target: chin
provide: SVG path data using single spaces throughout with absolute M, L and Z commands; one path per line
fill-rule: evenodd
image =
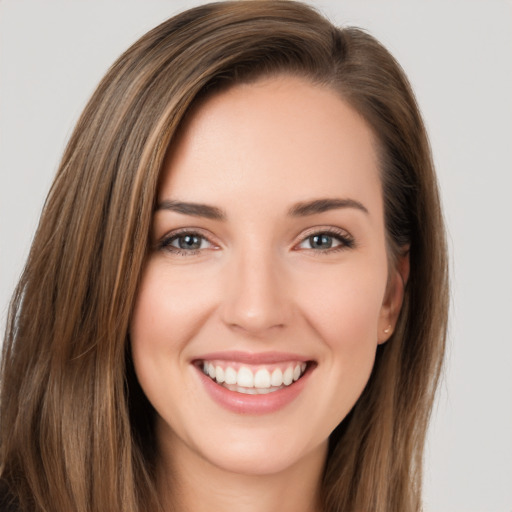
M 174 432 L 173 449 L 173 458 L 180 460 L 194 454 L 204 464 L 232 474 L 251 476 L 275 475 L 315 458 L 323 465 L 327 451 L 328 433 L 319 437 L 318 431 L 308 436 L 308 429 L 298 429 L 296 425 L 292 428 L 281 422 L 270 426 L 268 421 L 254 422 L 251 426 L 242 421 L 240 425 L 233 424 L 228 429 L 225 424 L 209 425 L 207 430 L 200 433 L 192 427 L 183 432 L 178 433 Z
M 201 454 L 205 461 L 223 471 L 244 476 L 264 476 L 275 475 L 288 471 L 295 466 L 299 467 L 302 462 L 314 456 L 326 457 L 327 442 L 314 447 L 302 447 L 291 444 L 287 446 L 274 442 L 261 440 L 245 442 L 241 441 L 216 447 L 218 449 L 204 449 Z

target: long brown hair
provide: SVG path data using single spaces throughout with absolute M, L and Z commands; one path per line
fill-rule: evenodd
M 420 511 L 422 458 L 426 429 L 443 358 L 447 317 L 447 266 L 443 222 L 427 136 L 412 92 L 403 71 L 390 54 L 371 36 L 357 28 L 336 28 L 313 9 L 296 1 L 249 1 L 217 3 L 194 8 L 164 22 L 137 41 L 112 66 L 87 105 L 71 137 L 46 202 L 23 275 L 12 299 L 3 350 L 0 442 L 1 478 L 23 510 L 67 512 L 143 511 L 160 509 L 154 481 L 153 411 L 140 390 L 133 371 L 127 339 L 130 316 L 145 259 L 160 170 L 168 148 L 186 112 L 198 99 L 223 87 L 279 73 L 295 74 L 334 90 L 364 117 L 378 139 L 390 260 L 409 245 L 411 268 L 400 319 L 391 340 L 379 347 L 372 377 L 352 411 L 331 435 L 322 491 L 325 511 Z

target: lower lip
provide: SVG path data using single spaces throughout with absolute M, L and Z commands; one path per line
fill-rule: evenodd
M 311 372 L 309 367 L 302 377 L 290 385 L 274 392 L 258 395 L 245 394 L 230 390 L 218 384 L 209 377 L 204 374 L 201 369 L 196 367 L 199 377 L 207 392 L 214 401 L 226 409 L 239 414 L 249 414 L 258 415 L 272 413 L 284 408 L 294 400 L 302 391 L 306 383 Z

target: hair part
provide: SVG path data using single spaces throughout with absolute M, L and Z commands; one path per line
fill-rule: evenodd
M 222 88 L 279 74 L 292 74 L 333 89 L 367 121 L 378 141 L 389 253 L 395 257 L 406 247 L 410 247 L 411 271 L 398 324 L 391 340 L 378 348 L 374 370 L 360 400 L 331 436 L 322 492 L 325 511 L 358 510 L 419 511 L 421 507 L 421 482 L 425 434 L 444 353 L 448 297 L 446 249 L 439 197 L 427 136 L 410 85 L 396 60 L 372 37 L 358 28 L 336 28 L 312 8 L 289 0 L 252 0 L 204 5 L 179 14 L 147 33 L 117 60 L 103 79 L 85 109 L 71 137 L 46 202 L 23 275 L 11 302 L 2 359 L 0 453 L 2 479 L 25 511 L 160 510 L 155 484 L 154 413 L 136 380 L 129 351 L 128 326 L 148 248 L 148 239 L 162 163 L 189 108 Z

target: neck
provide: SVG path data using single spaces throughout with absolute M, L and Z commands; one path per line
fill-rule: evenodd
M 320 512 L 320 487 L 326 455 L 327 445 L 321 445 L 292 466 L 272 474 L 240 474 L 215 466 L 194 452 L 182 453 L 179 447 L 173 446 L 172 457 L 165 457 L 165 450 L 159 468 L 158 485 L 166 511 L 187 512 L 231 512 L 235 510 L 239 512 Z

